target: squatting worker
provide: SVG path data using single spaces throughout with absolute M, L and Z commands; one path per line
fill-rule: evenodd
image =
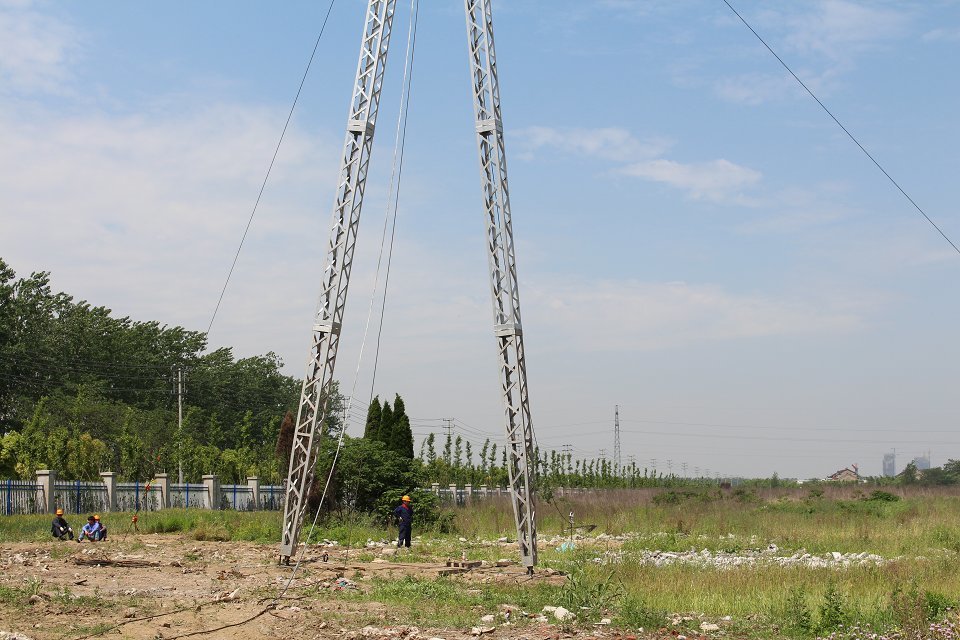
M 81 533 L 78 538 L 78 542 L 87 539 L 91 541 L 100 541 L 101 525 L 94 515 L 89 515 L 87 523 L 82 528 Z
M 393 513 L 399 524 L 398 548 L 405 546 L 408 548 L 411 546 L 411 538 L 412 520 L 413 514 L 410 497 L 408 495 L 404 495 L 401 500 L 401 504 L 395 508 Z
M 52 536 L 59 540 L 64 541 L 68 539 L 73 540 L 74 538 L 74 532 L 64 518 L 64 512 L 62 508 L 58 508 L 54 519 L 52 523 L 51 530 Z
M 95 522 L 99 525 L 99 530 L 97 534 L 98 536 L 96 540 L 103 541 L 107 539 L 107 529 L 105 525 L 101 520 L 100 514 L 94 514 L 94 518 Z

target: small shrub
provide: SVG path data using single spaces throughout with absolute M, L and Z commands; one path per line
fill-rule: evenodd
M 625 597 L 620 604 L 620 609 L 617 619 L 621 626 L 633 629 L 642 628 L 655 630 L 662 627 L 667 616 L 665 611 L 651 608 L 639 594 L 634 593 Z
M 946 549 L 954 551 L 960 551 L 960 535 L 954 528 L 941 525 L 933 528 L 929 534 L 934 543 L 939 545 Z
M 196 541 L 229 541 L 231 537 L 230 533 L 223 524 L 215 523 L 201 523 L 196 526 L 190 534 Z
M 890 607 L 894 623 L 907 638 L 922 638 L 924 632 L 928 626 L 926 603 L 915 581 L 908 590 L 904 590 L 901 585 L 897 585 L 891 595 Z
M 844 596 L 837 588 L 835 583 L 832 581 L 828 583 L 819 611 L 818 631 L 823 632 L 834 631 L 844 625 L 847 621 L 847 616 Z
M 926 591 L 924 595 L 927 618 L 929 620 L 939 620 L 949 611 L 956 607 L 956 601 L 938 592 Z
M 568 575 L 568 579 L 560 593 L 560 603 L 569 610 L 576 612 L 587 610 L 596 613 L 609 608 L 620 596 L 619 586 L 614 584 L 612 571 L 600 580 L 595 579 L 582 570 L 575 570 Z
M 784 626 L 789 630 L 797 634 L 807 635 L 811 633 L 814 629 L 811 610 L 807 601 L 807 596 L 803 586 L 798 586 L 790 590 L 787 600 L 784 614 L 785 622 Z
M 667 490 L 659 493 L 653 497 L 653 503 L 659 505 L 678 505 L 688 500 L 694 499 L 706 494 L 690 490 Z
M 864 499 L 869 501 L 882 502 L 897 502 L 901 500 L 901 497 L 892 493 L 878 489 L 873 491 L 870 496 Z
M 188 528 L 186 521 L 177 514 L 165 513 L 150 514 L 148 521 L 142 522 L 142 528 L 145 533 L 171 533 L 183 531 Z

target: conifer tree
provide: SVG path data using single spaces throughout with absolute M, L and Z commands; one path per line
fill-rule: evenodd
M 448 431 L 443 451 L 443 459 L 446 464 L 452 466 L 452 435 Z
M 397 393 L 393 407 L 393 421 L 390 440 L 387 443 L 389 448 L 401 455 L 409 459 L 413 459 L 414 455 L 414 449 L 413 436 L 409 418 L 405 412 L 405 405 L 403 400 Z
M 388 402 L 384 401 L 382 406 L 380 424 L 377 433 L 376 439 L 383 443 L 389 447 L 391 442 L 394 428 L 394 417 L 393 410 Z
M 480 471 L 485 474 L 487 467 L 487 454 L 490 444 L 489 438 L 486 438 L 479 454 L 480 462 Z
M 371 400 L 368 410 L 363 438 L 370 440 L 375 440 L 379 439 L 379 435 L 381 419 L 381 407 L 378 395 Z

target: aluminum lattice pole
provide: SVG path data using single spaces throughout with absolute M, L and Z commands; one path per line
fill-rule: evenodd
M 537 559 L 535 507 L 532 492 L 536 461 L 533 452 L 533 432 L 529 403 L 508 186 L 499 90 L 492 24 L 491 0 L 465 0 L 472 82 L 486 224 L 486 235 L 494 314 L 494 330 L 498 345 L 505 412 L 509 478 L 521 560 L 531 573 Z
M 368 169 L 395 10 L 395 0 L 369 0 L 365 21 L 355 85 L 350 109 L 325 267 L 322 277 L 322 289 L 313 327 L 311 355 L 303 384 L 290 460 L 286 490 L 284 521 L 280 551 L 281 559 L 288 562 L 296 547 L 316 462 L 314 444 L 327 413 L 327 400 L 332 389 L 334 370 Z

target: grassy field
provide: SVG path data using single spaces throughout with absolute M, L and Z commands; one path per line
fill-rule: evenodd
M 957 619 L 953 609 L 960 599 L 960 492 L 945 489 L 889 493 L 847 487 L 821 493 L 815 490 L 717 491 L 613 491 L 539 504 L 540 563 L 568 574 L 567 584 L 529 587 L 466 584 L 450 579 L 429 580 L 413 578 L 374 582 L 370 590 L 336 597 L 395 605 L 405 614 L 395 621 L 423 625 L 476 625 L 477 613 L 509 601 L 534 612 L 546 605 L 561 605 L 578 612 L 578 624 L 585 625 L 606 617 L 625 630 L 666 628 L 698 634 L 701 622 L 721 624 L 725 634 L 740 637 L 867 637 L 850 629 L 860 624 L 889 635 L 899 630 L 915 637 L 941 637 L 927 631 L 930 622 Z M 513 552 L 491 543 L 498 538 L 515 536 L 508 502 L 488 499 L 454 511 L 454 532 L 414 531 L 422 536 L 405 562 L 429 561 L 466 554 L 471 559 L 493 560 Z M 198 541 L 237 540 L 270 543 L 278 541 L 281 514 L 169 510 L 139 515 L 140 533 L 178 533 Z M 677 564 L 658 566 L 648 563 L 651 550 L 749 556 L 765 551 L 771 557 L 865 553 L 883 557 L 881 562 L 814 567 L 765 565 L 724 567 Z M 359 516 L 350 520 L 322 523 L 312 539 L 331 539 L 357 548 L 370 540 L 390 540 L 395 533 Z M 0 517 L 0 543 L 47 540 L 48 516 Z M 574 510 L 577 525 L 597 525 L 571 549 L 561 549 L 568 511 Z M 108 514 L 111 537 L 121 540 L 134 536 L 129 514 Z M 437 605 L 412 611 L 398 605 L 427 598 Z

